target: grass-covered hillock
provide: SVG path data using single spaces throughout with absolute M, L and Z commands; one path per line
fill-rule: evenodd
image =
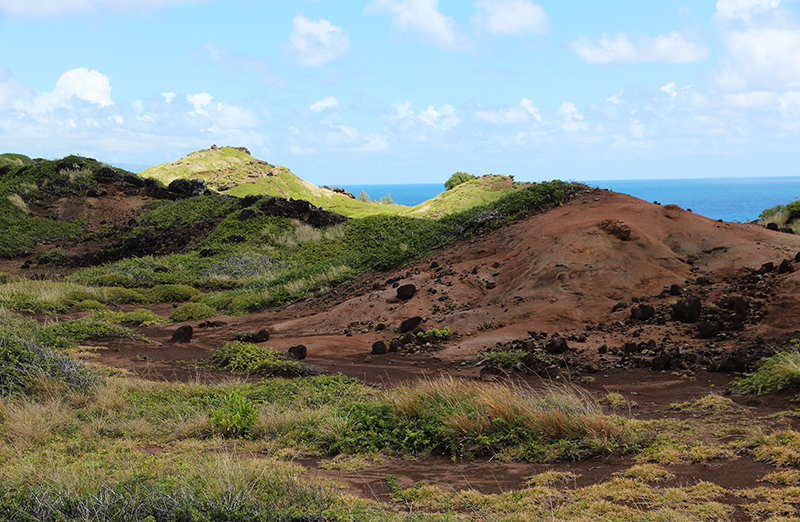
M 579 191 L 588 190 L 584 185 L 554 181 L 524 187 L 506 194 L 495 202 L 477 206 L 436 219 L 381 214 L 352 219 L 329 228 L 319 229 L 291 219 L 259 214 L 256 208 L 232 211 L 206 238 L 198 238 L 192 252 L 161 257 L 131 258 L 115 263 L 83 270 L 71 276 L 72 282 L 110 286 L 150 287 L 159 284 L 183 284 L 222 291 L 203 297 L 202 302 L 218 310 L 225 310 L 230 314 L 252 312 L 271 304 L 286 303 L 325 291 L 364 272 L 385 270 L 411 262 L 459 239 L 495 229 L 512 219 L 535 210 L 545 210 L 562 204 Z
M 30 208 L 44 198 L 56 198 L 68 196 L 76 198 L 86 197 L 87 191 L 98 186 L 94 175 L 108 166 L 91 159 L 75 156 L 68 156 L 60 160 L 31 160 L 25 156 L 14 154 L 0 155 L 0 231 L 0 257 L 12 257 L 28 253 L 33 246 L 41 242 L 77 238 L 84 230 L 84 222 L 64 222 L 52 215 L 38 215 Z
M 378 212 L 396 213 L 405 208 L 399 205 L 387 205 L 376 202 L 360 201 L 312 184 L 295 175 L 285 167 L 273 165 L 253 157 L 245 149 L 230 147 L 222 147 L 196 151 L 177 161 L 152 167 L 140 173 L 143 178 L 152 177 L 166 184 L 176 179 L 204 179 L 211 188 L 221 193 L 241 197 L 249 195 L 266 195 L 285 198 L 306 200 L 319 207 L 349 216 L 361 216 Z
M 420 204 L 400 212 L 401 215 L 420 217 L 439 217 L 451 214 L 456 214 L 477 206 L 488 205 L 503 198 L 511 193 L 525 189 L 531 184 L 515 182 L 511 176 L 490 175 L 469 178 L 435 197 Z

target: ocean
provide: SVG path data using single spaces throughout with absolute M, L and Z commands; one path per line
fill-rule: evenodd
M 631 195 L 650 202 L 657 201 L 662 204 L 674 204 L 704 216 L 725 221 L 744 222 L 756 219 L 763 210 L 800 199 L 800 177 L 770 177 L 766 178 L 714 178 L 692 179 L 624 180 L 595 180 L 583 182 L 590 186 L 604 188 Z M 382 185 L 368 184 L 364 185 L 346 185 L 341 187 L 356 195 L 365 190 L 371 200 L 377 200 L 389 194 L 394 203 L 413 206 L 434 197 L 444 191 L 444 184 L 404 184 Z

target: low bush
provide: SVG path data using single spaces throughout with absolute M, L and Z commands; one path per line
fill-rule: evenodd
M 224 437 L 242 437 L 247 436 L 258 418 L 258 413 L 252 401 L 242 396 L 238 392 L 233 392 L 224 406 L 212 412 L 212 421 L 214 425 Z
M 219 313 L 209 306 L 202 303 L 192 302 L 183 305 L 175 309 L 169 316 L 170 321 L 175 322 L 182 322 L 187 321 L 200 320 L 217 315 Z
M 211 355 L 212 362 L 220 368 L 235 373 L 243 373 L 263 375 L 310 375 L 317 372 L 311 366 L 290 359 L 287 354 L 270 348 L 237 341 L 214 350 Z
M 104 295 L 104 301 L 109 304 L 119 305 L 120 304 L 143 304 L 147 302 L 147 298 L 139 291 L 132 289 L 120 287 L 110 287 L 101 289 Z
M 80 319 L 63 321 L 41 327 L 38 332 L 37 337 L 43 344 L 55 348 L 66 348 L 87 340 L 105 338 L 120 338 L 141 339 L 140 335 L 128 328 L 114 324 L 95 315 L 91 315 Z
M 136 325 L 138 326 L 152 324 L 166 323 L 166 320 L 151 310 L 143 308 L 138 308 L 130 312 L 108 312 L 97 314 L 97 317 L 114 323 Z
M 759 366 L 756 371 L 735 381 L 734 385 L 739 391 L 758 395 L 800 386 L 800 351 L 794 350 L 780 353 L 760 361 Z

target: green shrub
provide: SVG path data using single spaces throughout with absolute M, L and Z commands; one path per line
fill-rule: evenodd
M 117 305 L 122 304 L 143 304 L 147 302 L 146 297 L 139 291 L 133 289 L 118 287 L 108 287 L 102 289 L 104 296 L 104 301 L 108 303 Z
M 170 321 L 175 322 L 180 322 L 196 320 L 200 320 L 217 315 L 218 312 L 209 306 L 202 303 L 192 302 L 183 305 L 174 310 L 169 317 Z
M 237 341 L 214 350 L 211 355 L 212 362 L 220 368 L 235 373 L 244 373 L 264 375 L 309 375 L 315 373 L 311 366 L 292 360 L 284 353 L 270 348 Z
M 464 172 L 458 172 L 454 173 L 444 184 L 447 191 L 455 187 L 472 179 L 475 179 L 475 176 Z
M 112 273 L 103 274 L 96 277 L 95 282 L 100 285 L 110 287 L 130 287 L 135 285 L 129 277 L 124 274 L 114 272 Z
M 91 315 L 80 319 L 64 321 L 41 327 L 37 337 L 41 343 L 54 348 L 64 348 L 75 345 L 85 340 L 105 338 L 123 338 L 138 339 L 142 337 L 132 330 L 112 323 L 95 315 Z
M 262 293 L 249 293 L 234 297 L 230 302 L 228 306 L 228 309 L 231 315 L 244 315 L 254 313 L 266 308 L 269 304 L 268 298 Z
M 66 308 L 70 308 L 75 306 L 79 303 L 84 301 L 97 300 L 97 294 L 90 292 L 87 290 L 74 290 L 65 294 L 59 298 L 58 303 Z
M 106 305 L 101 303 L 95 299 L 87 299 L 73 305 L 76 311 L 94 311 L 107 310 L 108 308 Z
M 186 302 L 200 293 L 197 289 L 183 284 L 164 284 L 157 285 L 147 291 L 146 295 L 151 302 Z
M 138 308 L 131 312 L 108 312 L 97 314 L 98 317 L 111 322 L 121 324 L 141 325 L 165 323 L 167 321 L 162 317 L 151 310 L 143 308 Z
M 220 431 L 223 436 L 230 437 L 240 437 L 247 436 L 258 418 L 258 413 L 251 400 L 242 396 L 237 392 L 233 392 L 230 396 L 225 406 L 212 412 L 212 421 L 215 427 Z
M 745 393 L 750 393 L 758 395 L 800 386 L 800 351 L 794 350 L 780 353 L 760 361 L 760 365 L 756 371 L 735 381 L 734 386 L 739 390 Z

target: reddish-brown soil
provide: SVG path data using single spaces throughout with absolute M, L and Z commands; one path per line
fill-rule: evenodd
M 109 348 L 98 352 L 101 363 L 156 380 L 219 380 L 229 376 L 206 365 L 210 352 L 243 332 L 267 329 L 271 337 L 266 345 L 283 350 L 300 343 L 308 347 L 307 362 L 326 372 L 339 373 L 382 386 L 443 374 L 471 379 L 481 378 L 481 367 L 472 359 L 477 353 L 519 347 L 542 349 L 555 333 L 567 339 L 568 351 L 549 355 L 551 366 L 505 368 L 506 378 L 539 387 L 551 381 L 571 382 L 598 397 L 615 390 L 639 406 L 630 413 L 644 419 L 661 416 L 671 405 L 725 390 L 734 377 L 800 334 L 800 272 L 794 260 L 800 249 L 800 236 L 770 231 L 758 225 L 719 222 L 670 205 L 651 204 L 626 195 L 600 190 L 589 192 L 552 211 L 526 218 L 480 238 L 461 241 L 413 264 L 386 273 L 368 274 L 323 296 L 245 317 L 216 317 L 208 320 L 225 322 L 222 326 L 203 328 L 193 321 L 194 336 L 189 344 L 172 344 L 169 339 L 180 324 L 148 326 L 140 329 L 151 343 L 116 340 L 98 343 Z M 478 461 L 425 460 L 393 462 L 358 472 L 312 471 L 350 483 L 355 492 L 375 498 L 387 493 L 386 474 L 396 474 L 402 486 L 421 480 L 450 489 L 474 488 L 485 493 L 520 488 L 528 476 L 553 467 L 580 473 L 577 487 L 606 478 L 631 462 L 614 458 L 549 466 Z M 750 487 L 774 467 L 741 459 L 712 464 L 671 466 L 677 485 L 707 480 L 729 488 Z M 373 342 L 396 339 L 401 321 L 420 315 L 423 330 L 448 327 L 454 334 L 441 345 L 414 347 L 383 355 L 370 355 Z M 721 327 L 720 334 L 700 339 L 697 326 L 672 317 L 672 306 L 688 296 L 698 297 L 703 305 L 701 320 Z M 732 394 L 749 415 L 765 415 L 792 408 L 788 394 L 756 398 Z M 631 318 L 632 304 L 652 305 L 656 314 L 645 321 Z M 418 288 L 415 297 L 400 301 L 394 287 L 410 283 Z M 671 358 L 664 369 L 652 370 L 655 358 L 668 353 Z M 173 305 L 157 305 L 153 310 L 166 317 Z M 786 258 L 792 271 L 778 274 L 777 267 Z M 765 263 L 774 262 L 776 270 L 756 273 Z M 672 284 L 682 286 L 682 293 L 669 294 Z M 315 458 L 302 461 L 316 469 Z M 626 306 L 612 312 L 619 302 Z

